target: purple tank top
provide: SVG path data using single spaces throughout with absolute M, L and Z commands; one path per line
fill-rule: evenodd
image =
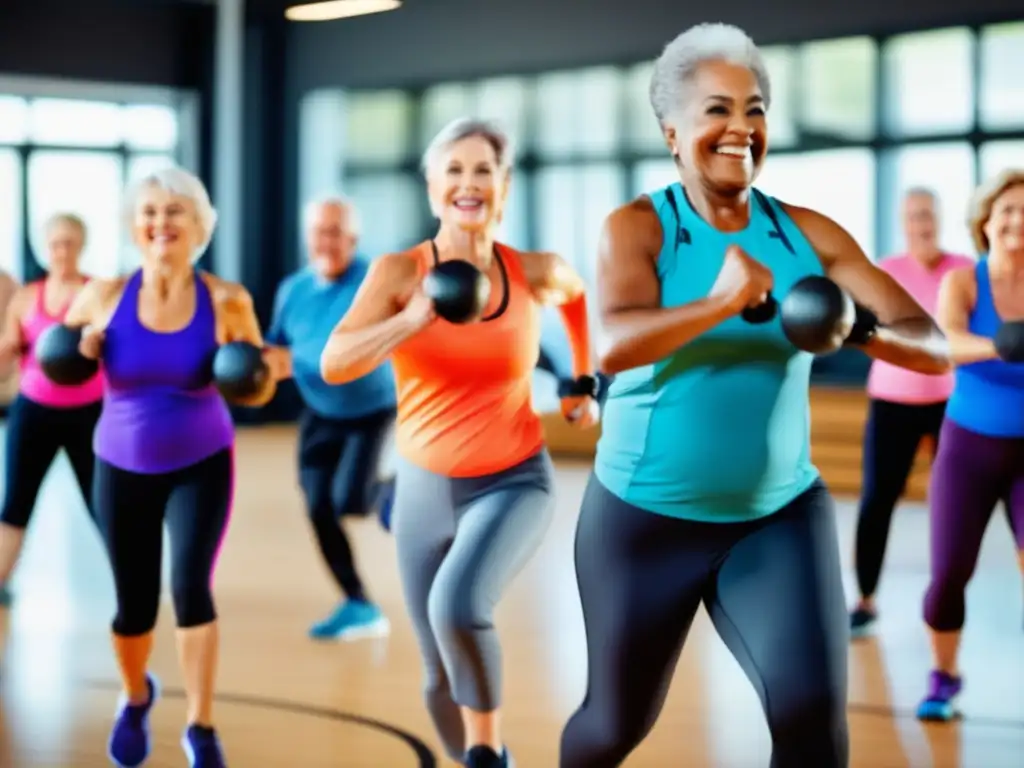
M 233 421 L 226 403 L 212 383 L 212 359 L 218 347 L 212 299 L 204 281 L 196 271 L 196 311 L 187 327 L 171 333 L 154 332 L 139 321 L 138 300 L 143 274 L 138 270 L 129 280 L 107 328 L 103 350 L 103 363 L 107 384 L 102 412 L 94 436 L 94 451 L 99 458 L 116 467 L 133 472 L 147 474 L 167 473 L 196 463 L 234 444 Z

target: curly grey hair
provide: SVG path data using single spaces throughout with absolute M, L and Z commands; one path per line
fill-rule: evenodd
M 751 38 L 738 27 L 720 23 L 704 23 L 689 28 L 666 45 L 654 66 L 649 91 L 650 102 L 659 123 L 663 125 L 686 105 L 688 88 L 699 66 L 707 61 L 723 61 L 747 67 L 755 74 L 766 108 L 770 106 L 771 96 L 770 76 L 761 53 Z
M 463 117 L 450 122 L 437 133 L 424 152 L 422 159 L 422 169 L 425 174 L 436 164 L 446 150 L 460 141 L 475 136 L 483 138 L 493 147 L 499 167 L 503 170 L 509 170 L 514 156 L 512 141 L 508 134 L 496 122 L 472 117 Z
M 127 222 L 130 228 L 139 195 L 146 189 L 154 187 L 191 200 L 194 204 L 202 238 L 193 253 L 193 260 L 197 261 L 208 248 L 214 232 L 218 218 L 218 214 L 211 201 L 205 186 L 197 176 L 178 166 L 169 165 L 149 173 L 134 182 L 129 188 L 125 197 L 124 209 Z

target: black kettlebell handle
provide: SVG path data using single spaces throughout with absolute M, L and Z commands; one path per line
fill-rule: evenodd
M 771 321 L 776 315 L 778 308 L 778 301 L 769 293 L 766 300 L 761 304 L 754 307 L 745 307 L 740 314 L 743 320 L 751 324 L 763 324 Z
M 590 397 L 597 400 L 599 392 L 599 382 L 595 377 L 586 375 L 573 379 L 559 379 L 557 394 L 560 399 L 571 397 Z

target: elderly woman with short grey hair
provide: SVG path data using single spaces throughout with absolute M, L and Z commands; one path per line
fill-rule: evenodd
M 222 343 L 240 341 L 263 346 L 250 295 L 242 286 L 218 279 L 194 266 L 212 238 L 217 215 L 200 180 L 182 169 L 171 167 L 144 177 L 129 190 L 125 213 L 132 239 L 141 255 L 141 268 L 123 278 L 92 281 L 78 294 L 64 321 L 67 326 L 82 329 L 81 354 L 102 360 L 108 386 L 94 438 L 96 458 L 94 504 L 114 576 L 117 605 L 111 634 L 124 688 L 109 742 L 109 756 L 117 766 L 141 766 L 150 751 L 149 714 L 160 693 L 156 678 L 147 672 L 160 602 L 163 528 L 166 521 L 170 536 L 171 590 L 177 622 L 177 640 L 188 709 L 182 744 L 192 768 L 222 768 L 225 762 L 214 727 L 212 710 L 218 652 L 218 625 L 211 588 L 216 561 L 230 515 L 234 484 L 232 420 L 225 401 L 212 382 L 211 360 Z M 270 387 L 249 405 L 264 403 L 274 392 Z
M 602 370 L 615 376 L 607 396 L 594 472 L 584 497 L 576 538 L 576 569 L 587 637 L 588 677 L 585 699 L 562 733 L 560 768 L 611 768 L 623 764 L 657 720 L 674 668 L 697 609 L 703 602 L 719 634 L 752 682 L 763 704 L 773 745 L 772 768 L 844 768 L 848 763 L 846 696 L 848 634 L 832 501 L 809 455 L 809 380 L 813 355 L 796 347 L 785 333 L 771 296 L 784 297 L 797 282 L 811 275 L 849 293 L 859 310 L 840 338 L 870 355 L 922 372 L 943 373 L 949 365 L 944 339 L 928 316 L 890 276 L 874 267 L 851 236 L 833 221 L 814 211 L 780 202 L 752 187 L 767 152 L 771 84 L 761 53 L 744 32 L 730 25 L 706 24 L 689 29 L 667 45 L 653 69 L 650 100 L 679 173 L 679 181 L 625 204 L 607 217 L 598 260 L 599 359 Z
M 441 222 L 436 237 L 407 251 L 383 256 L 375 262 L 351 307 L 335 329 L 320 359 L 323 376 L 330 384 L 352 381 L 390 358 L 396 375 L 398 400 L 397 445 L 399 456 L 393 520 L 404 592 L 423 658 L 427 707 L 449 756 L 470 768 L 498 768 L 510 764 L 499 721 L 502 691 L 501 652 L 492 617 L 497 601 L 539 546 L 552 518 L 553 478 L 541 424 L 531 402 L 532 374 L 539 356 L 541 305 L 559 306 L 572 348 L 574 385 L 563 392 L 562 411 L 575 425 L 586 427 L 596 416 L 584 285 L 577 272 L 556 254 L 518 251 L 495 240 L 511 181 L 512 152 L 506 134 L 489 122 L 462 118 L 443 129 L 423 155 L 431 211 Z M 434 303 L 424 292 L 421 281 L 435 266 L 455 260 L 470 262 L 487 278 L 490 296 L 477 321 L 458 325 L 436 316 Z

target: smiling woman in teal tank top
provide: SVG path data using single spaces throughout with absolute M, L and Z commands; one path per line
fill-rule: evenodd
M 561 746 L 560 768 L 611 768 L 622 764 L 654 723 L 689 626 L 701 603 L 762 699 L 773 743 L 772 768 L 846 768 L 849 751 L 845 714 L 847 626 L 832 502 L 811 460 L 809 391 L 812 356 L 791 344 L 778 316 L 760 324 L 746 321 L 743 311 L 764 305 L 769 295 L 782 302 L 796 282 L 811 276 L 828 279 L 858 305 L 858 320 L 845 340 L 871 356 L 927 374 L 950 368 L 944 340 L 928 314 L 889 276 L 874 266 L 842 226 L 814 211 L 781 202 L 752 187 L 766 157 L 771 86 L 763 59 L 752 41 L 737 27 L 709 23 L 692 28 L 669 43 L 653 68 L 650 101 L 679 171 L 679 181 L 635 200 L 608 215 L 598 264 L 603 371 L 616 375 L 608 394 L 593 475 L 583 502 L 576 539 L 576 567 L 588 644 L 588 685 L 584 702 L 566 725 Z

